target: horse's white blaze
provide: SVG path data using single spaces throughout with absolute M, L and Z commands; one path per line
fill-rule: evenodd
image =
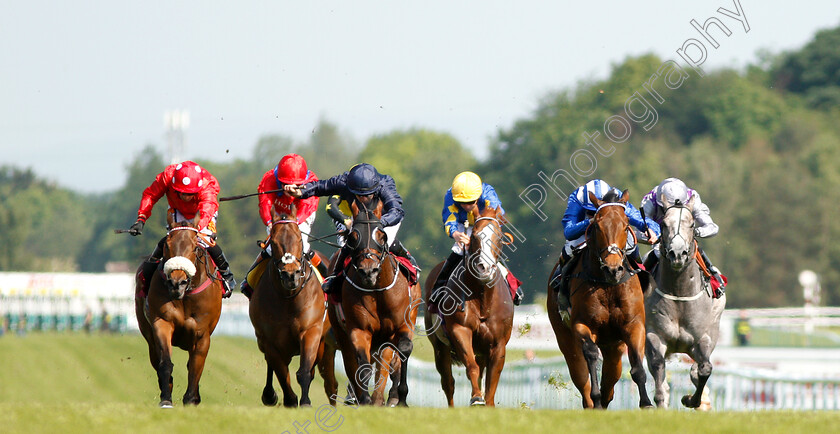
M 296 258 L 290 253 L 286 252 L 281 259 L 282 264 L 290 264 L 294 262 Z
M 167 277 L 173 270 L 183 270 L 191 279 L 196 273 L 196 268 L 193 262 L 187 258 L 182 256 L 175 256 L 166 261 L 164 265 L 164 273 Z
M 495 265 L 497 261 L 498 249 L 493 242 L 496 231 L 494 229 L 491 225 L 487 225 L 477 235 L 482 244 L 480 257 L 478 262 L 486 267 L 484 268 L 490 270 L 495 274 Z

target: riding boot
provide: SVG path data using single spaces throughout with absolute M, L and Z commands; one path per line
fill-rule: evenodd
M 697 247 L 701 257 L 705 263 L 706 267 L 712 275 L 718 282 L 720 284 L 717 291 L 716 290 L 715 298 L 720 298 L 724 294 L 725 290 L 726 283 L 721 276 L 720 270 L 715 266 L 712 263 L 701 246 L 697 243 Z
M 389 249 L 390 252 L 398 256 L 408 259 L 417 272 L 419 273 L 421 270 L 417 263 L 415 259 L 410 253 L 402 244 L 398 239 L 395 239 L 391 245 Z
M 558 259 L 558 266 L 556 266 L 549 280 L 549 286 L 556 292 L 560 287 L 560 277 L 562 273 L 564 265 L 568 262 L 569 258 L 565 251 L 565 247 L 561 253 L 560 257 Z
M 233 288 L 237 287 L 233 274 L 230 270 L 229 265 L 221 248 L 218 243 L 213 246 L 206 249 L 216 265 L 216 266 L 224 281 L 224 291 L 223 298 L 227 298 L 231 296 Z
M 638 245 L 627 255 L 627 259 L 629 259 L 630 265 L 636 272 L 641 271 L 640 264 L 643 268 L 642 261 L 642 257 L 639 251 L 639 247 Z
M 460 262 L 463 260 L 463 256 L 455 252 L 451 252 L 445 261 L 434 284 L 433 291 L 446 285 L 452 273 Z
M 143 290 L 147 293 L 152 276 L 159 266 L 163 255 L 163 247 L 167 238 L 164 236 L 158 243 L 154 251 L 141 265 L 140 274 L 143 284 Z
M 250 267 L 248 271 L 242 281 L 240 287 L 241 292 L 250 300 L 253 293 L 253 289 L 248 282 L 248 277 L 253 270 L 264 260 L 270 258 L 270 254 L 264 249 L 263 249 Z
M 322 290 L 328 294 L 333 290 L 338 288 L 333 288 L 333 281 L 337 281 L 343 272 L 344 267 L 344 263 L 351 252 L 351 249 L 345 245 L 339 250 L 339 254 L 333 269 L 333 273 L 325 278 L 322 284 Z
M 558 307 L 564 322 L 568 322 L 568 318 L 570 313 L 570 288 L 569 290 L 570 275 L 579 261 L 581 254 L 579 253 L 573 255 L 562 267 L 559 290 L 557 296 Z
M 643 262 L 644 267 L 652 276 L 654 273 L 654 269 L 658 264 L 659 258 L 657 255 L 656 245 L 653 250 L 648 253 Z

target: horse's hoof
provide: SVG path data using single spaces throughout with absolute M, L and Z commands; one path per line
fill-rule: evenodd
M 681 398 L 681 402 L 685 407 L 690 408 L 696 408 L 700 405 L 693 405 L 691 401 L 692 396 L 690 395 L 686 395 Z
M 344 400 L 344 404 L 347 406 L 356 406 L 358 405 L 358 401 L 354 398 L 347 398 Z
M 471 398 L 470 403 L 469 405 L 472 407 L 477 406 L 485 406 L 486 404 L 485 400 L 481 397 L 475 397 Z
M 276 393 L 273 389 L 264 389 L 261 397 L 262 403 L 266 406 L 276 406 L 279 401 L 278 395 Z
M 165 400 L 166 401 L 161 401 L 159 404 L 159 408 L 166 409 L 173 408 L 173 405 L 171 401 Z

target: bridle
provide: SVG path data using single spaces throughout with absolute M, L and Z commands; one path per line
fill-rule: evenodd
M 682 216 L 684 211 L 690 211 L 687 205 L 683 204 L 680 200 L 676 200 L 674 204 L 664 209 L 663 214 L 663 220 L 665 215 L 667 215 L 668 211 L 674 208 L 678 208 L 680 212 L 678 220 L 678 226 L 677 231 L 668 238 L 668 246 L 672 245 L 673 241 L 678 237 L 682 238 L 685 241 L 686 245 L 691 245 L 688 240 L 680 233 L 680 229 L 682 224 Z M 691 231 L 692 235 L 695 228 L 696 222 L 692 220 Z M 663 249 L 665 247 L 664 242 L 662 245 Z
M 301 247 L 301 257 L 295 257 L 292 253 L 286 252 L 281 256 L 279 256 L 279 251 L 272 255 L 272 263 L 275 269 L 278 273 L 282 272 L 285 265 L 293 264 L 296 260 L 300 265 L 292 272 L 296 275 L 299 271 L 303 273 L 303 277 L 298 284 L 290 288 L 285 288 L 290 294 L 284 296 L 287 298 L 293 298 L 299 294 L 307 282 L 312 276 L 313 272 L 313 268 L 309 260 Z M 293 224 L 297 225 L 297 221 L 293 219 L 279 219 L 271 222 L 271 226 L 279 224 Z
M 619 255 L 622 261 L 623 262 L 627 261 L 625 249 L 614 243 L 612 243 L 596 252 L 600 266 L 606 266 L 606 257 L 607 257 L 613 254 Z M 619 206 L 626 210 L 626 204 L 615 202 L 608 203 L 605 203 L 599 206 L 591 220 L 593 223 L 600 210 L 609 206 Z M 587 245 L 595 245 L 595 243 L 590 243 L 589 236 L 590 228 L 599 229 L 598 224 L 590 224 L 589 228 L 587 228 Z M 628 231 L 630 226 L 629 221 L 622 230 L 626 233 L 629 233 L 635 235 L 632 231 Z
M 193 251 L 196 255 L 196 259 L 192 262 L 182 255 L 172 255 L 171 248 L 167 244 L 167 248 L 170 252 L 170 256 L 164 263 L 163 273 L 165 282 L 170 286 L 169 275 L 172 271 L 179 269 L 185 272 L 190 280 L 190 287 L 184 291 L 184 296 L 199 293 L 205 289 L 213 282 L 220 279 L 210 274 L 208 263 L 208 256 L 205 249 L 197 241 Z M 204 272 L 207 278 L 202 284 L 197 287 L 193 285 L 193 280 L 196 276 L 197 266 L 200 263 L 204 265 Z M 182 230 L 187 230 L 196 233 L 196 239 L 203 234 L 197 229 L 190 226 L 177 226 L 170 229 L 167 233 L 167 238 L 174 232 Z M 173 258 L 184 259 L 174 261 L 171 266 L 167 266 Z
M 351 262 L 352 267 L 358 270 L 357 260 L 360 261 L 367 259 L 375 260 L 380 268 L 388 255 L 387 239 L 384 245 L 375 240 L 374 234 L 376 230 L 381 230 L 381 221 L 373 215 L 373 211 L 368 209 L 362 202 L 364 209 L 364 213 L 360 212 L 353 220 L 353 228 L 351 228 L 351 233 L 356 233 L 356 246 L 352 246 L 354 253 Z M 379 292 L 387 290 L 393 287 L 398 280 L 399 268 L 393 257 L 390 257 L 394 271 L 394 275 L 391 280 L 390 284 L 383 288 L 365 288 L 360 286 L 353 281 L 349 275 L 346 276 L 346 281 L 350 283 L 355 289 L 365 292 Z M 363 224 L 366 228 L 365 245 L 361 247 L 362 232 L 355 226 Z M 348 237 L 347 242 L 354 238 Z

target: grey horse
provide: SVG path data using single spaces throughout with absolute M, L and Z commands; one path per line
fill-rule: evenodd
M 700 407 L 702 393 L 712 371 L 711 356 L 718 340 L 720 319 L 726 303 L 725 295 L 718 299 L 712 299 L 711 291 L 696 260 L 696 246 L 694 238 L 693 198 L 685 204 L 678 203 L 666 210 L 661 226 L 662 230 L 660 245 L 660 264 L 654 272 L 655 285 L 645 300 L 646 318 L 646 355 L 648 366 L 655 383 L 654 401 L 658 407 L 668 407 L 669 387 L 665 379 L 665 364 L 667 358 L 673 353 L 685 353 L 693 359 L 690 375 L 692 383 L 696 386 L 695 394 L 683 396 L 681 402 L 688 408 Z

